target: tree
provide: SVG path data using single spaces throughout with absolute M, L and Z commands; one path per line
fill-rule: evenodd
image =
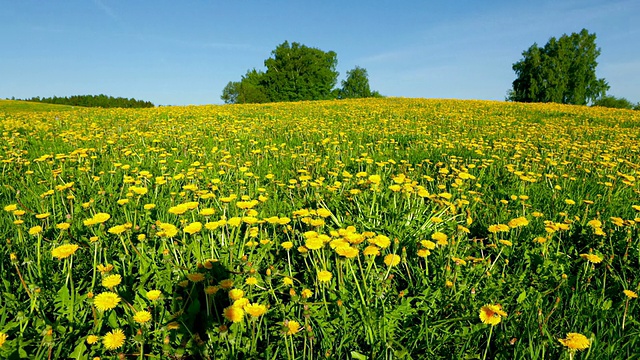
M 596 59 L 601 54 L 595 43 L 596 36 L 583 29 L 580 33 L 564 34 L 558 39 L 552 37 L 546 45 L 542 48 L 535 43 L 527 50 L 522 53 L 523 58 L 512 66 L 517 76 L 509 93 L 507 100 L 525 102 L 553 102 L 569 104 L 585 105 L 591 103 L 604 96 L 609 87 L 604 79 L 597 79 L 595 71 L 597 64 Z
M 333 99 L 332 90 L 337 82 L 338 73 L 335 69 L 337 64 L 337 54 L 332 51 L 325 52 L 319 49 L 305 46 L 295 42 L 290 44 L 286 41 L 271 52 L 272 56 L 263 62 L 267 69 L 262 83 L 269 101 L 291 101 Z
M 343 99 L 352 98 L 361 98 L 372 97 L 373 94 L 370 88 L 367 71 L 366 69 L 356 66 L 354 69 L 347 71 L 347 78 L 341 82 L 342 87 L 339 92 L 339 98 Z
M 618 98 L 611 95 L 607 95 L 600 98 L 593 103 L 593 106 L 598 106 L 611 108 L 626 109 L 634 109 L 634 104 L 625 98 Z
M 263 85 L 264 81 L 264 73 L 253 69 L 245 74 L 239 82 L 229 82 L 223 90 L 221 98 L 226 104 L 245 103 L 263 103 L 269 101 Z

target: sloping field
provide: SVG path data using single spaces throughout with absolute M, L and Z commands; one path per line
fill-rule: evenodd
M 0 300 L 0 357 L 5 358 L 162 358 L 259 358 L 278 359 L 345 358 L 480 359 L 561 358 L 626 359 L 637 353 L 640 331 L 638 298 L 640 195 L 638 183 L 640 160 L 640 112 L 544 104 L 390 98 L 374 100 L 140 109 L 74 109 L 70 111 L 23 111 L 9 102 L 0 102 L 1 161 L 0 218 L 2 293 Z

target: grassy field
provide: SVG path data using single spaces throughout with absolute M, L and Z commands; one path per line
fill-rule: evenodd
M 0 218 L 2 293 L 0 300 L 0 358 L 151 359 L 210 358 L 325 359 L 636 359 L 640 332 L 638 293 L 640 198 L 640 112 L 545 104 L 391 98 L 374 100 L 113 110 L 28 106 L 0 100 L 1 159 Z

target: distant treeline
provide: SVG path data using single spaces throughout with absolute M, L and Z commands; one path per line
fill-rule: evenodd
M 115 108 L 148 108 L 155 107 L 155 105 L 148 101 L 137 100 L 132 98 L 130 99 L 119 97 L 114 97 L 101 94 L 99 95 L 76 95 L 68 97 L 58 97 L 56 96 L 47 98 L 33 97 L 29 99 L 24 99 L 24 101 L 28 101 L 64 105 L 88 107 Z

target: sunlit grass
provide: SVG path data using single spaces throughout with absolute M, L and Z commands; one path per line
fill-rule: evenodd
M 193 355 L 204 358 L 627 358 L 634 354 L 639 331 L 635 296 L 638 289 L 640 198 L 637 183 L 640 145 L 639 112 L 558 105 L 445 100 L 382 99 L 279 104 L 156 108 L 139 110 L 89 109 L 43 113 L 0 107 L 1 150 L 0 235 L 6 243 L 1 249 L 0 350 L 1 357 L 58 358 L 128 357 L 161 358 Z

